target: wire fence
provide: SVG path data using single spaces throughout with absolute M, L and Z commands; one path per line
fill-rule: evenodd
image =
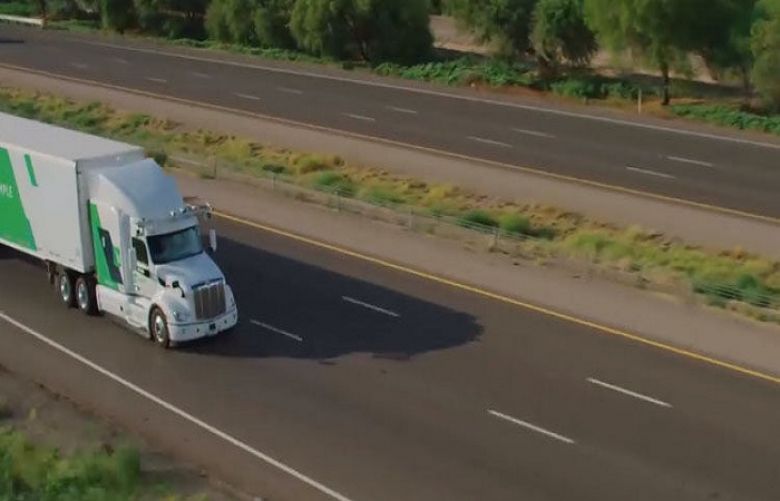
M 168 163 L 194 170 L 204 178 L 214 178 L 225 177 L 262 185 L 273 190 L 301 200 L 327 206 L 339 211 L 358 214 L 421 232 L 445 237 L 477 240 L 489 249 L 529 258 L 553 256 L 560 259 L 583 262 L 554 246 L 549 236 L 535 235 L 533 231 L 508 231 L 496 224 L 485 224 L 464 218 L 404 204 L 389 198 L 356 191 L 353 187 L 342 187 L 338 185 L 304 185 L 294 177 L 283 173 L 277 167 L 254 168 L 247 174 L 247 168 L 214 158 L 206 160 L 184 154 L 175 154 L 167 157 Z M 711 303 L 724 305 L 730 302 L 739 302 L 756 309 L 759 315 L 766 314 L 780 320 L 780 290 L 770 289 L 750 280 L 740 283 L 693 281 L 685 280 L 675 286 L 705 297 Z M 587 266 L 595 267 L 603 271 L 609 266 L 588 260 Z M 625 272 L 626 277 L 631 276 L 635 282 L 638 274 Z M 639 282 L 645 281 L 639 276 Z

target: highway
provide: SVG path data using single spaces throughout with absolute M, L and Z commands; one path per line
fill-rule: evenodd
M 216 259 L 234 287 L 243 319 L 235 332 L 169 352 L 103 318 L 87 318 L 61 307 L 39 268 L 4 248 L 0 255 L 0 363 L 36 367 L 81 392 L 113 383 L 104 375 L 73 362 L 32 336 L 33 331 L 166 403 L 315 480 L 333 492 L 311 489 L 311 499 L 392 500 L 661 500 L 772 500 L 780 495 L 780 434 L 780 389 L 775 385 L 601 333 L 594 329 L 522 309 L 236 223 L 217 220 L 220 244 Z M 275 467 L 224 442 L 222 453 L 209 448 L 215 437 L 203 432 L 180 441 L 252 484 L 274 474 Z M 126 386 L 93 391 L 126 414 L 143 412 Z M 177 438 L 186 423 L 166 429 L 165 421 L 177 419 L 164 408 L 145 418 L 145 426 Z M 281 474 L 289 481 L 288 499 L 306 499 L 299 479 Z
M 140 43 L 110 44 L 106 40 L 3 25 L 0 29 L 0 64 L 85 80 L 273 118 L 496 162 L 512 167 L 525 168 L 769 217 L 780 218 L 780 140 L 725 131 L 712 136 L 711 129 L 688 125 L 675 130 L 659 120 L 630 118 L 626 116 L 551 105 L 530 104 L 523 101 L 389 80 L 365 77 L 353 73 L 255 60 L 180 49 L 155 49 Z

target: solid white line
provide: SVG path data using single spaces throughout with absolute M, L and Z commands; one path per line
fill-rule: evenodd
M 258 101 L 262 100 L 259 97 L 252 95 L 240 93 L 234 93 L 234 95 L 240 98 L 246 99 L 249 100 Z
M 374 122 L 377 120 L 371 117 L 361 115 L 348 113 L 343 113 L 344 116 L 357 120 L 369 122 Z
M 308 71 L 287 69 L 257 64 L 252 64 L 184 54 L 154 49 L 124 46 L 110 43 L 79 40 L 78 43 L 176 58 L 187 60 L 204 62 L 298 76 L 349 83 L 366 86 L 390 89 L 425 95 L 429 95 L 464 101 L 475 102 L 562 116 L 585 119 L 626 126 L 690 136 L 775 149 L 780 149 L 780 144 L 771 143 L 681 129 L 601 116 L 555 109 L 459 94 L 381 82 L 329 75 Z
M 642 400 L 663 407 L 670 408 L 673 406 L 668 403 L 642 394 L 608 383 L 599 380 L 594 378 L 587 378 L 587 381 L 591 383 L 617 392 Z
M 644 169 L 632 167 L 626 167 L 626 169 L 630 171 L 647 175 L 668 179 L 676 179 L 676 177 L 672 175 L 655 171 Z
M 297 95 L 302 95 L 304 92 L 300 90 L 292 88 L 284 87 L 277 87 L 277 90 L 281 92 Z
M 157 83 L 161 83 L 162 84 L 167 83 L 167 80 L 165 79 L 153 77 L 146 77 L 146 80 Z
M 512 130 L 519 133 L 532 136 L 544 138 L 555 138 L 556 136 L 547 133 L 531 130 L 525 129 L 513 128 Z
M 249 445 L 207 423 L 125 379 L 113 373 L 83 356 L 50 339 L 0 311 L 0 318 L 42 342 L 139 395 L 147 399 L 200 428 L 244 451 L 256 458 L 273 466 L 332 498 L 341 501 L 351 501 L 346 497 L 274 458 L 257 450 Z
M 487 412 L 492 415 L 531 430 L 568 444 L 575 444 L 575 441 L 569 438 L 542 428 L 494 410 L 488 410 Z
M 303 338 L 296 335 L 283 330 L 264 323 L 260 322 L 256 320 L 250 320 L 251 323 L 258 326 L 275 333 L 280 334 L 287 337 L 295 340 L 299 342 L 303 342 Z
M 713 163 L 685 158 L 681 157 L 673 156 L 667 156 L 667 159 L 678 162 L 690 164 L 707 167 L 714 167 Z
M 400 113 L 417 115 L 419 113 L 415 110 L 406 108 L 391 106 L 387 106 L 386 109 Z
M 507 143 L 502 142 L 489 139 L 472 136 L 468 136 L 467 138 L 473 141 L 478 142 L 489 145 L 501 147 L 506 148 L 513 148 L 513 146 Z
M 374 305 L 369 304 L 353 298 L 346 296 L 342 296 L 342 299 L 347 302 L 381 313 L 393 317 L 400 317 L 400 314 Z
M 196 71 L 192 71 L 191 74 L 196 77 L 198 78 L 205 79 L 210 79 L 212 78 L 210 74 L 205 73 Z

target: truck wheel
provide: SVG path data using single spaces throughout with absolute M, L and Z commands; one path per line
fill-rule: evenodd
M 73 279 L 71 274 L 65 270 L 60 270 L 57 276 L 57 290 L 61 301 L 66 307 L 70 308 L 75 305 L 75 297 Z
M 164 314 L 159 308 L 155 307 L 150 317 L 150 331 L 155 342 L 162 347 L 166 349 L 170 348 L 171 344 L 169 336 L 168 325 L 167 320 Z
M 84 313 L 88 315 L 97 315 L 97 304 L 95 286 L 93 281 L 90 277 L 82 276 L 77 279 L 75 286 L 76 303 L 79 309 Z

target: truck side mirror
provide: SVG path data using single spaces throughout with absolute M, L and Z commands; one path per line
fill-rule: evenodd
M 209 247 L 212 253 L 217 251 L 217 239 L 216 232 L 214 229 L 210 229 L 209 232 Z

